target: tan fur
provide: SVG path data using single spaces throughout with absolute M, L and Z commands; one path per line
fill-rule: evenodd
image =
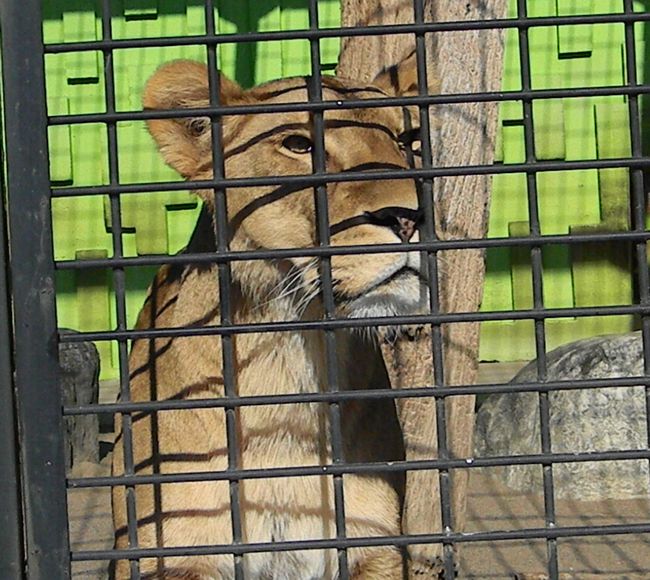
M 136 485 L 137 546 L 141 548 L 216 545 L 232 543 L 229 483 L 225 481 Z M 238 484 L 244 543 L 335 538 L 333 478 L 312 476 L 244 480 Z M 229 466 L 225 410 L 213 408 L 133 414 L 132 436 L 136 475 L 223 471 Z M 249 405 L 236 410 L 238 469 L 328 465 L 332 462 L 328 404 Z M 215 335 L 135 340 L 130 359 L 132 401 L 206 399 L 224 396 L 222 339 Z M 233 337 L 236 392 L 240 396 L 327 391 L 324 338 L 321 332 L 242 333 Z M 298 259 L 232 262 L 232 321 L 238 324 L 321 318 L 324 310 L 317 294 L 318 268 L 315 259 Z M 421 312 L 427 302 L 426 289 L 417 272 L 420 257 L 411 252 L 332 257 L 337 315 L 353 317 Z M 313 247 L 317 243 L 313 189 L 298 190 L 257 205 L 256 201 L 277 188 L 231 188 L 227 192 L 231 250 Z M 311 155 L 288 151 L 283 142 L 288 135 L 311 136 L 308 112 L 222 117 L 226 175 L 230 178 L 312 173 Z M 219 274 L 216 265 L 164 266 L 156 276 L 137 324 L 138 329 L 220 325 Z M 401 108 L 326 111 L 327 171 L 336 173 L 374 162 L 406 168 L 406 158 L 394 137 L 404 129 Z M 347 537 L 391 536 L 400 534 L 400 478 L 376 474 L 343 476 Z M 401 438 L 392 401 L 375 401 L 341 405 L 345 462 L 401 460 Z M 213 176 L 210 123 L 205 119 L 150 120 L 149 129 L 166 161 L 188 179 L 208 179 Z M 412 179 L 331 184 L 327 186 L 330 225 L 390 206 L 414 209 L 419 205 Z M 203 65 L 179 60 L 161 67 L 148 82 L 144 96 L 145 109 L 201 108 L 209 104 L 207 72 Z M 243 562 L 246 578 L 328 579 L 337 577 L 337 550 L 308 550 L 245 554 Z M 379 352 L 360 334 L 342 332 L 337 335 L 340 389 L 387 387 L 386 373 L 371 375 Z M 140 566 L 145 578 L 225 579 L 234 577 L 233 556 L 205 556 L 143 559 Z M 247 91 L 220 77 L 222 104 L 306 102 L 305 79 L 277 80 Z M 412 89 L 414 59 L 407 60 L 395 86 L 386 70 L 375 82 L 381 90 L 348 80 L 327 77 L 323 82 L 324 99 L 375 98 Z M 350 572 L 356 579 L 395 579 L 403 577 L 402 555 L 396 547 L 352 548 L 348 553 Z M 359 223 L 332 236 L 333 246 L 398 243 L 398 236 L 387 226 Z M 113 508 L 117 548 L 128 548 L 125 487 L 114 487 Z M 197 226 L 189 251 L 211 251 L 212 225 L 205 219 Z M 124 475 L 124 435 L 119 421 L 112 473 Z M 209 215 L 214 210 L 214 192 L 199 191 Z M 117 562 L 116 578 L 129 578 L 129 562 Z

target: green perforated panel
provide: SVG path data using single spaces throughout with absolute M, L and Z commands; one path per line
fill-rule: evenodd
M 529 31 L 533 89 L 621 85 L 624 81 L 624 29 L 622 24 L 534 28 Z M 535 148 L 540 160 L 574 160 L 628 156 L 630 152 L 627 104 L 624 97 L 550 99 L 534 103 Z M 628 174 L 624 169 L 546 172 L 537 176 L 542 233 L 563 233 L 588 230 L 619 231 L 628 228 Z M 544 303 L 551 308 L 631 303 L 632 289 L 629 252 L 613 243 L 585 246 L 543 248 Z M 176 253 L 186 243 L 199 210 L 196 200 L 186 192 L 122 195 L 125 254 L 129 256 Z M 99 185 L 108 183 L 107 136 L 103 124 L 50 127 L 51 178 L 54 185 Z M 46 67 L 49 114 L 105 112 L 102 54 L 95 52 L 46 56 Z M 111 255 L 111 220 L 106 198 L 54 199 L 55 259 L 86 259 Z M 119 38 L 198 35 L 205 33 L 204 6 L 200 0 L 124 0 L 113 2 L 113 36 Z M 219 61 L 223 72 L 246 87 L 272 78 L 309 73 L 309 43 L 303 40 L 219 45 Z M 109 272 L 60 272 L 57 280 L 59 325 L 86 331 L 111 329 L 115 323 L 114 300 Z M 217 3 L 216 18 L 219 32 L 269 31 L 308 28 L 308 17 L 303 0 L 222 0 Z M 483 310 L 528 309 L 532 304 L 530 255 L 526 249 L 490 249 L 487 258 L 488 273 Z M 161 62 L 177 58 L 205 59 L 205 48 L 198 45 L 166 48 L 125 49 L 114 52 L 117 110 L 139 111 L 143 83 Z M 159 158 L 142 122 L 131 121 L 118 125 L 119 176 L 122 183 L 143 183 L 179 179 Z M 46 43 L 101 39 L 100 9 L 96 0 L 45 0 L 44 5 L 44 33 Z M 494 177 L 489 235 L 493 237 L 523 235 L 528 232 L 525 175 L 500 175 Z M 482 329 L 481 356 L 482 360 L 516 360 L 534 357 L 533 326 L 529 321 L 484 323 Z M 550 320 L 546 322 L 548 348 L 588 335 L 629 330 L 634 323 L 630 317 Z M 505 102 L 501 107 L 496 156 L 499 164 L 524 161 L 522 104 Z M 529 0 L 530 16 L 622 12 L 620 0 Z M 127 270 L 127 305 L 129 324 L 133 324 L 154 268 Z M 517 30 L 509 30 L 506 37 L 504 90 L 520 89 Z M 339 26 L 339 0 L 319 1 L 321 26 Z M 116 376 L 116 349 L 100 344 L 103 379 Z M 339 40 L 322 40 L 323 70 L 332 70 L 338 54 Z M 639 75 L 643 74 L 645 50 L 641 25 L 637 25 Z M 515 16 L 515 0 L 511 0 L 511 16 Z
M 627 100 L 621 96 L 559 99 L 533 102 L 533 116 L 536 157 L 540 160 L 581 160 L 626 157 L 631 154 Z M 624 26 L 620 24 L 530 28 L 532 89 L 614 86 L 625 84 Z M 596 231 L 602 233 L 629 229 L 629 177 L 626 169 L 543 172 L 537 175 L 538 207 L 543 234 Z M 626 248 L 616 243 L 548 247 L 543 248 L 543 294 L 547 307 L 572 307 L 629 304 L 633 301 L 630 254 Z M 531 308 L 533 303 L 530 251 L 524 248 L 501 248 L 487 251 L 487 278 L 482 309 L 487 310 L 515 310 Z M 529 232 L 526 178 L 523 174 L 494 176 L 489 227 L 489 237 L 522 236 Z M 481 330 L 481 360 L 523 360 L 535 357 L 533 323 L 529 321 L 485 322 Z M 556 319 L 545 321 L 547 349 L 587 336 L 632 330 L 634 322 L 631 316 Z M 502 164 L 524 162 L 523 113 L 521 103 L 507 103 L 501 108 L 496 160 Z M 622 3 L 615 0 L 535 0 L 528 3 L 529 16 L 571 15 L 622 12 Z M 506 37 L 504 90 L 521 89 L 517 30 L 509 30 Z M 639 76 L 643 78 L 645 50 L 641 28 L 636 35 Z M 516 16 L 515 2 L 511 2 L 510 16 Z M 635 8 L 643 9 L 640 1 Z

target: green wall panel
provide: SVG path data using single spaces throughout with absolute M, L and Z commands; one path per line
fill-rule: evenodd
M 533 103 L 536 154 L 539 160 L 581 160 L 627 156 L 630 152 L 629 119 L 624 96 L 541 100 Z M 624 28 L 622 24 L 530 28 L 532 84 L 535 89 L 619 85 L 625 82 Z M 545 172 L 537 175 L 538 205 L 543 234 L 585 231 L 620 231 L 629 228 L 629 183 L 626 169 Z M 627 304 L 633 301 L 629 251 L 621 245 L 554 246 L 543 249 L 544 303 L 550 307 Z M 200 207 L 188 192 L 163 192 L 121 196 L 125 255 L 174 254 L 185 245 Z M 51 180 L 54 186 L 108 184 L 107 133 L 101 123 L 50 127 Z M 199 0 L 121 0 L 112 2 L 112 29 L 114 38 L 178 37 L 205 34 L 204 4 Z M 55 259 L 83 259 L 111 255 L 111 218 L 107 200 L 97 196 L 53 200 Z M 105 112 L 102 53 L 88 52 L 45 56 L 49 114 Z M 222 72 L 247 87 L 276 77 L 310 74 L 309 43 L 303 39 L 257 43 L 220 43 L 217 54 Z M 115 304 L 109 272 L 59 272 L 57 278 L 59 324 L 80 330 L 108 330 L 115 324 Z M 305 0 L 220 0 L 215 3 L 215 19 L 219 33 L 300 29 L 309 27 Z M 482 309 L 489 311 L 529 308 L 532 304 L 530 253 L 523 248 L 506 248 L 487 251 L 487 279 Z M 114 53 L 117 110 L 138 111 L 144 82 L 161 62 L 178 58 L 206 59 L 206 49 L 198 44 L 180 47 L 121 49 Z M 132 121 L 118 124 L 119 177 L 122 184 L 178 180 L 178 176 L 162 163 L 142 122 Z M 44 0 L 44 35 L 46 44 L 101 39 L 100 2 L 95 0 Z M 489 237 L 524 235 L 529 230 L 525 174 L 495 175 L 489 227 Z M 481 334 L 482 360 L 520 360 L 534 357 L 533 324 L 529 321 L 484 323 Z M 548 348 L 584 336 L 632 329 L 632 317 L 546 320 Z M 511 102 L 501 105 L 495 157 L 498 163 L 519 163 L 524 160 L 522 103 Z M 529 16 L 546 16 L 622 12 L 620 0 L 529 0 Z M 133 323 L 154 270 L 150 268 L 127 270 L 127 307 L 129 324 Z M 521 89 L 517 30 L 507 30 L 503 90 Z M 341 25 L 338 0 L 318 2 L 321 28 Z M 333 71 L 338 56 L 339 39 L 321 40 L 323 72 Z M 102 345 L 102 379 L 116 376 L 116 346 Z M 637 24 L 637 57 L 640 76 L 645 71 L 645 29 Z M 509 16 L 516 16 L 516 1 L 510 0 Z
M 532 103 L 536 158 L 540 160 L 582 160 L 626 157 L 631 154 L 628 107 L 625 96 L 548 99 Z M 620 24 L 599 24 L 595 25 L 537 27 L 529 29 L 532 85 L 533 89 L 620 86 L 625 82 L 624 26 Z M 536 179 L 541 232 L 545 234 L 562 234 L 578 232 L 611 232 L 629 229 L 629 175 L 626 169 L 539 172 Z M 629 249 L 618 243 L 543 247 L 543 298 L 546 307 L 598 306 L 631 304 L 633 293 Z M 532 308 L 532 273 L 529 250 L 525 248 L 488 250 L 487 255 L 487 278 L 482 309 L 486 311 Z M 495 175 L 493 182 L 489 237 L 526 235 L 528 228 L 528 207 L 525 175 Z M 481 328 L 481 360 L 525 360 L 535 357 L 534 333 L 531 321 L 487 322 Z M 635 326 L 631 316 L 549 319 L 545 324 L 548 350 L 569 341 L 596 334 L 629 331 Z M 519 103 L 508 103 L 501 107 L 496 160 L 500 163 L 521 163 L 524 159 L 523 130 L 523 111 Z M 528 4 L 529 16 L 540 16 L 621 13 L 623 4 L 615 0 L 531 0 Z M 504 90 L 521 89 L 517 30 L 506 32 Z M 637 67 L 642 79 L 645 66 L 645 45 L 642 27 L 637 27 Z M 510 16 L 516 16 L 516 4 L 511 1 Z M 643 10 L 643 3 L 637 2 L 634 9 Z

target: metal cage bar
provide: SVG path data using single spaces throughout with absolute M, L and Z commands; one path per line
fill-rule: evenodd
M 329 173 L 325 176 L 317 175 L 297 175 L 204 180 L 198 181 L 150 183 L 136 184 L 122 184 L 115 186 L 62 187 L 52 190 L 52 197 L 63 197 L 112 194 L 117 193 L 125 194 L 223 188 L 251 187 L 277 185 L 298 185 L 311 186 L 327 183 L 338 183 L 354 181 L 373 181 L 397 179 L 404 179 L 405 175 L 404 170 L 379 170 L 370 175 L 366 172 L 351 171 L 343 173 Z M 538 161 L 534 163 L 516 163 L 505 165 L 481 165 L 457 167 L 439 167 L 428 169 L 412 169 L 408 174 L 414 178 L 432 179 L 430 178 L 470 175 L 491 175 L 521 173 L 533 169 L 537 172 L 547 172 L 563 170 L 604 169 L 620 168 L 633 169 L 650 167 L 650 158 L 646 156 L 640 158 L 629 157 L 614 159 L 602 159 L 587 161 Z
M 229 234 L 226 193 L 224 188 L 214 189 L 215 224 L 216 254 L 227 254 L 229 250 L 228 244 Z M 237 393 L 235 374 L 235 353 L 232 334 L 226 333 L 221 336 L 224 389 L 227 400 L 235 397 Z M 231 276 L 230 263 L 222 262 L 217 264 L 218 274 L 221 325 L 227 328 L 232 324 Z M 225 408 L 226 418 L 226 433 L 228 464 L 228 471 L 237 471 L 238 457 L 237 407 L 228 404 Z M 242 531 L 239 486 L 238 479 L 230 479 L 229 490 L 233 544 L 239 544 L 242 540 Z M 217 117 L 212 119 L 211 130 L 213 152 L 213 176 L 225 177 L 225 163 L 223 151 L 221 118 Z M 207 47 L 208 53 L 208 75 L 210 98 L 210 104 L 217 107 L 220 103 L 220 80 L 217 72 L 217 57 L 215 44 Z M 215 34 L 215 7 L 212 0 L 207 0 L 205 6 L 206 29 L 209 35 Z M 235 580 L 244 579 L 243 562 L 240 554 L 235 554 L 234 559 Z
M 23 553 L 22 542 L 22 522 L 18 455 L 14 390 L 11 355 L 12 351 L 12 327 L 9 303 L 10 295 L 7 277 L 8 273 L 8 241 L 6 229 L 4 168 L 0 167 L 0 337 L 7 337 L 0 341 L 0 440 L 4 443 L 0 455 L 0 471 L 3 475 L 0 479 L 0 543 L 3 547 L 3 553 L 0 559 L 0 577 L 10 580 L 19 580 L 22 576 Z M 0 144 L 0 160 L 3 156 L 2 148 Z
M 538 236 L 542 234 L 538 206 L 537 177 L 534 167 L 536 160 L 534 137 L 533 112 L 532 100 L 522 98 L 525 153 L 525 161 L 533 166 L 526 173 L 526 183 L 530 234 Z M 544 310 L 542 259 L 542 245 L 533 245 L 530 249 L 532 269 L 533 304 L 536 309 Z M 542 466 L 545 522 L 548 529 L 556 526 L 553 474 L 553 464 L 544 462 Z M 547 378 L 545 318 L 539 318 L 534 320 L 535 347 L 537 367 L 537 380 L 544 383 Z M 524 91 L 532 89 L 528 28 L 524 26 L 518 29 L 519 50 L 521 73 L 521 86 Z M 548 455 L 551 451 L 549 393 L 541 390 L 538 395 L 542 455 Z M 547 568 L 551 578 L 558 578 L 558 565 L 557 540 L 550 536 L 547 540 Z M 527 0 L 517 0 L 517 13 L 519 18 L 527 19 Z
M 343 542 L 337 547 L 338 563 L 338 575 L 341 580 L 348 580 L 349 576 L 347 548 L 344 543 L 346 532 L 343 477 L 341 473 L 333 475 L 336 539 Z M 327 187 L 325 182 L 314 187 L 314 201 L 316 213 L 318 245 L 327 248 L 330 244 L 329 207 L 327 193 Z M 314 149 L 312 153 L 313 174 L 326 174 L 324 115 L 322 111 L 313 111 L 311 115 Z M 308 101 L 317 103 L 323 101 L 321 67 L 320 40 L 314 37 L 310 42 L 310 56 L 311 74 L 307 80 Z M 331 400 L 328 410 L 332 461 L 335 465 L 345 465 L 343 457 L 341 415 L 340 402 Z M 330 257 L 324 255 L 319 261 L 320 288 L 323 301 L 325 319 L 335 318 L 332 272 Z M 336 339 L 333 328 L 325 331 L 327 386 L 329 391 L 335 393 L 339 391 Z M 318 6 L 316 0 L 309 0 L 308 9 L 310 30 L 315 31 L 319 26 Z
M 433 187 L 433 178 L 424 178 L 421 183 L 418 202 L 425 215 L 424 226 L 420 229 L 422 242 L 437 241 L 435 210 Z M 441 313 L 438 264 L 438 253 L 434 250 L 425 252 L 427 279 L 429 294 L 429 311 L 433 316 Z M 434 386 L 436 390 L 445 385 L 443 342 L 441 323 L 431 323 L 431 354 L 433 362 Z M 420 135 L 422 168 L 426 170 L 433 168 L 433 161 L 431 145 L 430 106 L 424 102 L 418 108 L 420 127 Z M 438 473 L 439 480 L 442 529 L 448 534 L 452 531 L 451 476 L 449 470 L 442 467 Z M 415 45 L 418 83 L 418 95 L 422 97 L 428 94 L 427 49 L 425 34 L 418 31 L 415 36 Z M 446 402 L 444 398 L 435 397 L 437 451 L 440 460 L 449 460 L 447 438 Z M 455 576 L 454 545 L 453 541 L 443 541 L 443 553 L 444 575 L 446 580 L 453 580 Z M 425 22 L 423 0 L 413 0 L 414 24 L 421 25 Z
M 181 329 L 172 327 L 156 329 L 119 331 L 101 331 L 64 335 L 60 337 L 61 342 L 81 342 L 85 340 L 102 341 L 126 338 L 134 339 L 138 338 L 207 335 L 221 335 L 229 332 L 239 334 L 261 332 L 303 330 L 322 330 L 365 327 L 449 323 L 497 320 L 550 319 L 569 316 L 578 317 L 591 317 L 634 314 L 647 314 L 650 310 L 650 306 L 638 305 L 625 306 L 558 308 L 537 308 L 508 311 L 491 311 L 411 315 L 405 315 L 390 317 L 369 317 L 350 319 L 342 319 L 282 322 L 245 324 L 233 324 L 227 329 L 217 326 L 194 327 Z
M 623 524 L 584 526 L 559 526 L 555 528 L 530 528 L 513 531 L 499 531 L 477 532 L 466 534 L 456 532 L 449 534 L 445 533 L 391 536 L 377 536 L 361 538 L 347 538 L 344 543 L 347 548 L 386 546 L 390 545 L 405 547 L 414 544 L 429 543 L 454 542 L 467 544 L 481 542 L 498 541 L 573 538 L 599 536 L 650 533 L 650 524 Z M 343 542 L 336 540 L 301 540 L 263 543 L 250 543 L 237 546 L 232 545 L 188 546 L 131 550 L 90 550 L 73 552 L 72 561 L 82 561 L 122 559 L 136 553 L 141 557 L 171 557 L 181 555 L 246 554 L 250 553 L 326 549 L 339 548 Z
M 643 171 L 636 169 L 631 169 L 631 197 L 630 201 L 632 230 L 641 231 L 645 230 L 645 218 L 646 208 L 644 175 Z M 650 303 L 650 277 L 648 267 L 647 245 L 643 243 L 636 243 L 634 250 L 636 261 L 639 303 L 645 305 Z M 629 95 L 628 100 L 632 154 L 635 157 L 643 157 L 643 150 L 641 132 L 641 116 L 638 96 Z M 629 86 L 638 86 L 637 71 L 637 60 L 634 24 L 625 23 L 625 34 L 626 73 Z M 644 361 L 643 365 L 645 376 L 650 376 L 650 317 L 641 314 L 641 321 Z M 648 441 L 650 444 L 650 386 L 646 385 L 646 417 Z M 631 0 L 624 0 L 625 15 L 633 14 L 633 4 Z
M 339 28 L 333 27 L 316 31 L 308 29 L 277 32 L 255 32 L 209 35 L 197 35 L 163 38 L 146 38 L 105 41 L 97 41 L 54 43 L 46 45 L 46 53 L 59 53 L 110 48 L 134 48 L 197 45 L 213 45 L 225 43 L 254 42 L 272 40 L 339 38 L 362 36 L 374 36 L 475 30 L 512 29 L 566 25 L 641 22 L 650 21 L 650 14 L 635 12 L 621 14 L 607 14 L 564 16 L 554 16 L 527 18 L 514 18 L 487 20 L 431 22 L 420 24 L 412 24 L 361 26 Z
M 19 428 L 22 495 L 24 518 L 25 563 L 31 579 L 50 579 L 53 570 L 60 571 L 59 579 L 69 578 L 70 569 L 63 441 L 63 425 L 59 379 L 49 187 L 43 48 L 40 0 L 27 0 L 23 2 L 0 2 L 2 34 L 4 124 L 6 148 L 6 174 L 11 296 L 13 308 L 13 364 L 17 419 Z
M 47 118 L 50 125 L 69 125 L 115 121 L 125 121 L 203 116 L 232 116 L 245 114 L 302 111 L 319 111 L 376 108 L 415 105 L 432 105 L 483 102 L 516 102 L 523 98 L 538 100 L 561 98 L 576 98 L 592 96 L 612 96 L 643 95 L 650 92 L 650 88 L 646 85 L 631 86 L 579 87 L 567 89 L 537 89 L 490 92 L 480 92 L 434 95 L 425 95 L 361 99 L 351 99 L 343 102 L 327 100 L 316 102 L 307 102 L 264 104 L 226 105 L 192 109 L 171 109 L 163 111 L 118 111 L 111 113 L 92 113 L 52 115 Z
M 0 536 L 9 540 L 0 568 L 7 578 L 22 578 L 21 538 L 14 532 L 24 525 L 29 578 L 69 577 L 71 561 L 129 559 L 132 578 L 140 578 L 139 559 L 220 554 L 233 556 L 235 579 L 245 579 L 244 554 L 315 549 L 337 551 L 340 580 L 348 578 L 348 549 L 363 546 L 406 546 L 425 543 L 443 544 L 445 580 L 454 578 L 454 547 L 458 544 L 521 539 L 546 541 L 548 576 L 559 579 L 558 539 L 600 535 L 650 533 L 650 523 L 591 526 L 558 526 L 554 498 L 553 465 L 578 462 L 650 460 L 648 449 L 621 449 L 599 452 L 553 453 L 550 435 L 550 392 L 640 385 L 645 386 L 647 430 L 650 436 L 650 288 L 646 245 L 650 238 L 645 226 L 644 174 L 650 163 L 642 148 L 639 100 L 650 93 L 650 85 L 638 83 L 634 25 L 650 22 L 650 13 L 635 13 L 632 0 L 625 0 L 623 13 L 585 16 L 528 17 L 526 0 L 517 0 L 517 17 L 501 20 L 425 23 L 423 0 L 413 0 L 414 24 L 320 29 L 317 0 L 308 0 L 309 29 L 238 34 L 216 33 L 214 0 L 205 0 L 206 34 L 185 37 L 114 39 L 111 27 L 111 0 L 101 0 L 102 40 L 42 45 L 40 0 L 0 3 L 5 94 L 9 205 L 10 283 L 13 294 L 13 323 L 5 314 L 4 248 L 0 248 L 0 337 L 14 335 L 14 360 L 7 344 L 0 342 L 0 381 L 11 384 L 11 370 L 15 370 L 15 401 L 10 388 L 0 391 L 0 420 L 9 451 L 0 457 L 13 483 L 1 497 L 4 525 Z M 92 268 L 109 269 L 116 292 L 117 323 L 114 329 L 59 336 L 60 342 L 118 341 L 121 402 L 62 407 L 57 386 L 56 327 L 53 286 L 53 271 L 79 271 Z M 362 538 L 345 535 L 344 484 L 345 475 L 427 469 L 439 471 L 443 528 L 440 533 Z M 420 242 L 387 247 L 364 245 L 333 248 L 329 238 L 327 184 L 398 179 L 407 176 L 422 181 L 420 203 L 428 216 Z M 423 165 L 418 170 L 326 173 L 324 115 L 331 110 L 412 105 L 419 107 Z M 327 38 L 410 33 L 415 37 L 419 84 L 418 96 L 333 102 L 322 99 L 320 41 Z M 644 376 L 573 381 L 547 381 L 545 322 L 558 317 L 637 315 L 641 320 L 645 360 Z M 330 260 L 335 256 L 418 250 L 427 256 L 430 313 L 407 316 L 344 319 L 336 317 Z M 433 179 L 453 176 L 513 174 L 526 174 L 530 235 L 505 239 L 441 240 L 435 236 L 432 193 Z M 432 327 L 433 384 L 412 389 L 348 391 L 338 385 L 335 331 L 402 324 L 426 324 Z M 233 542 L 227 545 L 143 548 L 138 545 L 135 486 L 199 481 L 228 481 Z M 210 117 L 214 171 L 212 179 L 183 182 L 121 184 L 118 163 L 118 122 L 191 116 Z M 570 161 L 539 161 L 535 155 L 533 104 L 536 100 L 617 95 L 628 98 L 632 155 L 623 158 Z M 211 335 L 221 337 L 225 396 L 211 399 L 134 402 L 130 398 L 127 348 L 130 339 Z M 354 464 L 343 460 L 340 405 L 347 401 L 396 400 L 408 397 L 435 398 L 439 457 L 428 460 Z M 542 171 L 629 168 L 631 180 L 631 231 L 618 233 L 545 235 L 541 233 L 536 177 Z M 205 46 L 209 68 L 210 106 L 201 109 L 160 111 L 122 111 L 116 109 L 114 55 L 116 50 L 190 45 Z M 617 23 L 625 29 L 626 81 L 619 86 L 533 89 L 528 34 L 533 27 Z M 545 527 L 466 534 L 452 528 L 450 471 L 508 465 L 540 465 L 543 477 Z M 426 89 L 427 33 L 513 28 L 518 33 L 521 68 L 521 91 L 430 96 Z M 252 543 L 243 539 L 239 494 L 241 481 L 322 475 L 333 480 L 336 535 L 329 539 Z M 121 194 L 214 189 L 216 253 L 128 257 L 124 253 Z M 225 409 L 228 465 L 224 471 L 138 474 L 134 468 L 130 418 L 133 413 L 206 408 Z M 129 329 L 126 314 L 126 271 L 132 266 L 171 264 L 216 264 L 220 299 L 221 324 L 196 328 Z M 626 242 L 635 254 L 638 303 L 600 307 L 549 308 L 544 305 L 542 250 L 549 245 L 597 242 Z M 438 253 L 447 249 L 518 247 L 531 250 L 533 307 L 514 311 L 441 312 L 438 284 Z M 430 151 L 429 108 L 435 104 L 522 102 L 525 151 L 524 163 L 435 168 Z M 526 319 L 534 322 L 537 369 L 537 380 L 528 383 L 446 386 L 443 369 L 442 324 Z M 472 459 L 449 457 L 445 400 L 456 395 L 537 392 L 540 411 L 541 453 Z M 226 43 L 289 40 L 309 40 L 312 75 L 308 79 L 309 103 L 227 105 L 220 102 L 217 48 Z M 238 409 L 259 405 L 291 405 L 299 402 L 328 406 L 332 461 L 328 464 L 258 469 L 242 468 L 238 462 Z M 240 333 L 319 331 L 325 336 L 328 389 L 323 392 L 241 397 L 238 392 L 233 338 Z M 233 321 L 231 287 L 232 262 L 309 256 L 318 260 L 325 318 L 239 325 Z M 222 143 L 222 119 L 228 116 L 293 111 L 310 112 L 314 142 L 312 174 L 239 178 L 226 176 Z M 226 188 L 237 194 L 237 188 L 288 185 L 313 189 L 319 236 L 314 248 L 236 251 L 229 249 Z M 124 427 L 125 475 L 64 478 L 62 443 L 62 417 L 88 414 L 121 414 Z M 52 259 L 50 198 L 109 195 L 113 257 L 82 261 Z M 65 489 L 115 488 L 126 486 L 129 549 L 120 550 L 79 550 L 69 554 Z M 109 181 L 107 185 L 49 188 L 45 127 L 100 123 L 106 126 Z M 103 53 L 106 112 L 46 116 L 43 55 L 91 51 Z M 20 428 L 22 472 L 18 475 L 13 449 L 14 420 Z M 6 238 L 0 213 L 0 246 Z M 23 501 L 24 523 L 17 507 Z
M 385 244 L 371 245 L 303 248 L 292 249 L 231 251 L 226 255 L 221 256 L 205 253 L 188 253 L 165 256 L 143 256 L 119 258 L 103 258 L 83 260 L 58 260 L 54 266 L 59 270 L 81 270 L 101 268 L 161 265 L 166 264 L 217 263 L 221 261 L 237 261 L 282 258 L 384 253 L 389 252 L 420 251 L 431 252 L 445 250 L 479 248 L 477 249 L 516 247 L 526 247 L 534 245 L 573 245 L 597 242 L 647 242 L 650 238 L 650 232 L 649 231 L 612 232 L 591 234 L 566 234 L 519 236 L 503 238 L 450 240 L 436 240 L 425 242 L 413 242 L 409 248 L 397 245 L 391 250 Z
M 554 391 L 591 389 L 607 387 L 650 386 L 650 377 L 625 377 L 621 378 L 566 381 L 525 382 L 514 384 L 504 383 L 472 385 L 462 385 L 451 387 L 437 387 L 435 394 L 427 387 L 408 389 L 394 389 L 390 391 L 381 389 L 370 389 L 359 392 L 318 393 L 304 394 L 265 395 L 230 398 L 231 402 L 238 407 L 274 404 L 290 404 L 298 402 L 321 402 L 375 399 L 390 399 L 428 397 L 447 397 L 457 395 L 471 395 L 499 393 Z M 209 399 L 195 399 L 188 401 L 165 401 L 122 403 L 110 403 L 67 406 L 63 408 L 63 415 L 70 416 L 88 414 L 110 414 L 120 412 L 153 411 L 186 408 L 202 408 L 223 407 L 227 405 L 226 398 L 211 398 Z
M 481 458 L 475 458 L 469 465 L 465 459 L 440 459 L 390 462 L 384 463 L 349 463 L 337 465 L 273 468 L 247 469 L 226 471 L 186 472 L 179 474 L 136 475 L 131 477 L 121 476 L 70 478 L 67 486 L 74 489 L 117 486 L 118 485 L 145 485 L 153 483 L 165 483 L 211 481 L 228 481 L 252 479 L 265 479 L 321 475 L 365 474 L 374 472 L 391 473 L 399 473 L 408 470 L 457 469 L 467 469 L 513 465 L 541 465 L 548 462 L 559 463 L 611 461 L 626 461 L 650 458 L 650 450 L 631 449 L 602 452 L 591 452 L 579 454 L 567 453 L 553 453 Z
M 111 223 L 111 240 L 114 257 L 124 256 L 123 242 L 121 202 L 119 193 L 114 193 L 109 196 Z M 119 161 L 117 127 L 116 122 L 108 122 L 107 127 L 107 143 L 109 180 L 110 186 L 119 183 Z M 112 50 L 107 48 L 103 52 L 105 103 L 107 112 L 114 113 L 116 104 L 114 62 Z M 113 285 L 115 289 L 115 301 L 117 329 L 126 329 L 125 271 L 121 268 L 112 269 Z M 124 475 L 135 475 L 132 429 L 132 415 L 122 412 L 122 443 L 124 451 Z M 127 519 L 127 533 L 129 548 L 138 548 L 138 538 L 135 487 L 126 485 L 125 492 Z M 129 379 L 127 339 L 118 339 L 118 357 L 120 392 L 120 400 L 128 403 L 131 399 Z M 106 40 L 112 39 L 111 0 L 102 0 L 101 11 L 102 37 Z M 140 580 L 139 560 L 131 559 L 129 563 L 132 580 Z

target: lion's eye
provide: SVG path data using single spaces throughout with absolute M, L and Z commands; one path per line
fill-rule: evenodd
M 282 145 L 285 148 L 295 153 L 300 154 L 305 154 L 311 152 L 313 144 L 310 139 L 302 135 L 290 135 L 283 140 Z
M 189 132 L 191 136 L 195 137 L 199 137 L 204 133 L 210 128 L 210 119 L 206 117 L 201 117 L 197 118 L 191 118 L 186 121 L 186 125 Z

